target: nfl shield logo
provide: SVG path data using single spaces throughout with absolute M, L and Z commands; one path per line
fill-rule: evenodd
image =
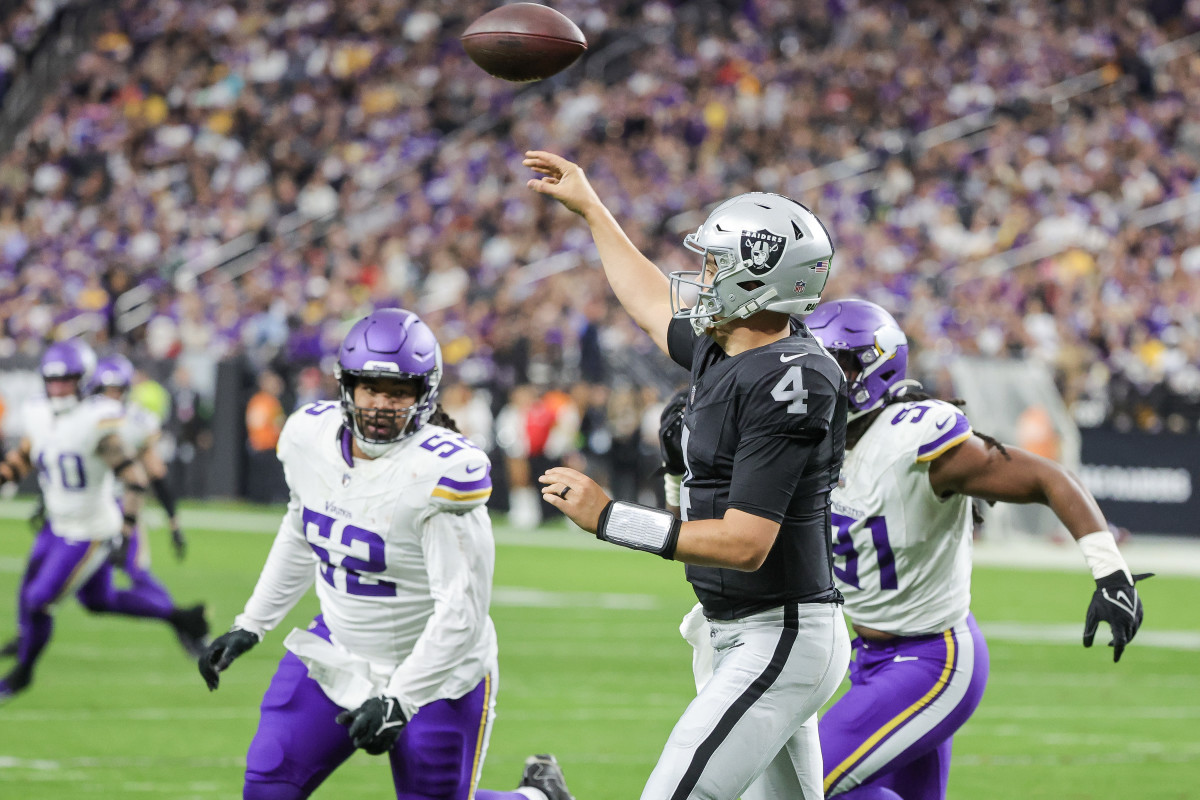
M 762 275 L 774 268 L 779 262 L 786 246 L 786 238 L 763 228 L 754 232 L 743 230 L 740 239 L 740 254 L 743 262 L 749 262 L 749 270 L 756 275 Z
M 349 473 L 344 473 L 342 477 L 342 486 L 344 487 L 348 486 L 351 480 L 351 477 Z
M 806 284 L 804 280 L 797 280 L 795 283 L 795 287 L 794 291 L 797 295 L 804 291 Z

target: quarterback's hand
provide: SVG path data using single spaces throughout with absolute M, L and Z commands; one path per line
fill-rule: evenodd
M 219 685 L 219 673 L 227 669 L 234 660 L 255 646 L 260 640 L 256 634 L 240 628 L 234 628 L 212 641 L 198 660 L 198 668 L 210 691 L 216 690 Z
M 590 210 L 596 208 L 604 208 L 581 167 L 574 163 L 558 155 L 544 151 L 527 151 L 522 164 L 545 177 L 527 181 L 527 186 L 537 192 L 555 198 L 568 209 L 586 218 Z
M 611 500 L 595 481 L 578 471 L 567 467 L 553 467 L 537 478 L 542 485 L 542 499 L 559 509 L 569 518 L 586 531 L 595 534 L 599 524 L 600 514 Z
M 178 561 L 182 561 L 185 559 L 187 550 L 187 540 L 178 523 L 173 520 L 170 525 L 171 539 L 172 546 L 175 556 Z
M 407 719 L 404 714 L 398 701 L 391 697 L 382 696 L 370 698 L 354 711 L 344 710 L 335 717 L 337 723 L 348 727 L 348 734 L 355 746 L 363 749 L 371 755 L 379 755 L 391 750 L 407 723 Z
M 682 442 L 683 414 L 689 389 L 684 389 L 673 396 L 668 402 L 661 413 L 659 434 L 660 452 L 665 471 L 672 475 L 683 475 L 686 471 Z
M 1132 584 L 1127 580 L 1122 570 L 1096 580 L 1097 589 L 1093 593 L 1086 615 L 1083 643 L 1084 647 L 1091 647 L 1100 621 L 1109 623 L 1112 635 L 1109 646 L 1114 648 L 1113 653 L 1114 662 L 1119 661 L 1125 647 L 1134 637 L 1143 619 L 1143 607 L 1134 584 L 1139 581 L 1153 576 L 1153 573 L 1134 575 Z

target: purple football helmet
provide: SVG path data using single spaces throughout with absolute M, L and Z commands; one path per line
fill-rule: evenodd
M 75 404 L 82 395 L 84 388 L 90 380 L 96 365 L 96 356 L 91 347 L 80 339 L 71 339 L 50 345 L 42 356 L 39 368 L 43 381 L 58 380 L 76 380 L 74 397 L 49 397 L 51 406 L 57 412 L 66 410 Z
M 849 408 L 848 419 L 852 420 L 881 406 L 906 378 L 908 347 L 907 338 L 892 315 L 876 304 L 861 299 L 846 299 L 823 303 L 806 319 L 806 325 L 822 344 L 837 358 L 843 369 L 852 368 L 858 373 L 849 385 Z
M 341 405 L 345 423 L 360 441 L 372 444 L 390 444 L 413 434 L 426 423 L 435 410 L 442 371 L 441 351 L 433 332 L 415 313 L 399 309 L 381 309 L 356 322 L 343 340 L 334 373 L 339 382 Z M 411 407 L 398 411 L 360 408 L 354 402 L 354 389 L 360 379 L 382 378 L 415 382 L 417 399 Z M 384 432 L 368 435 L 368 427 L 382 428 Z
M 133 364 L 124 355 L 115 354 L 103 358 L 98 361 L 91 384 L 93 391 L 98 392 L 108 388 L 118 388 L 127 391 L 132 385 L 134 374 Z

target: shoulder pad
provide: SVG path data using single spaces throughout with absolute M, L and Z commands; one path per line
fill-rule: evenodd
M 430 505 L 441 510 L 456 513 L 463 513 L 486 503 L 492 492 L 491 465 L 487 455 L 477 448 L 455 454 L 446 460 L 441 473 L 431 492 Z
M 937 400 L 893 404 L 885 409 L 880 422 L 894 427 L 909 439 L 911 447 L 915 448 L 915 461 L 926 462 L 934 460 L 953 447 L 967 440 L 973 433 L 970 423 L 961 410 L 952 404 Z
M 101 395 L 94 395 L 85 399 L 81 406 L 91 418 L 95 420 L 98 426 L 107 428 L 119 425 L 126 417 L 126 410 L 123 404 L 111 398 Z
M 742 401 L 741 419 L 743 433 L 751 435 L 790 434 L 828 430 L 832 424 L 844 380 L 836 363 L 822 352 L 765 352 L 753 353 L 744 366 L 739 385 Z
M 282 459 L 294 443 L 317 441 L 331 422 L 341 423 L 340 405 L 335 402 L 324 401 L 306 404 L 289 415 L 280 434 L 276 447 L 277 456 Z

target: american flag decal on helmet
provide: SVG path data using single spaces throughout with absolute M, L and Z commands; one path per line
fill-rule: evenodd
M 815 264 L 813 268 L 813 272 L 818 273 L 823 273 L 828 271 L 829 264 L 825 261 L 820 261 Z

